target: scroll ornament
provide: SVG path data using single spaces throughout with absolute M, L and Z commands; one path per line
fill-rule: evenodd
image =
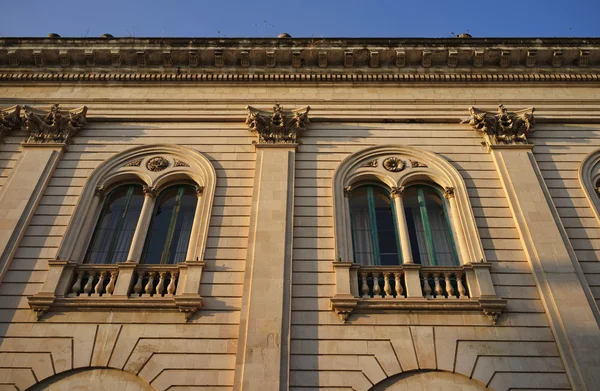
M 25 129 L 30 135 L 26 143 L 63 143 L 68 144 L 70 140 L 86 123 L 86 118 L 87 108 L 86 106 L 70 111 L 61 111 L 59 104 L 54 104 L 49 113 L 40 112 L 25 105 Z
M 250 131 L 257 133 L 259 137 L 258 144 L 266 144 L 295 143 L 298 132 L 305 129 L 309 123 L 308 114 L 310 110 L 309 106 L 299 109 L 293 110 L 286 114 L 283 109 L 279 104 L 275 104 L 272 113 L 263 112 L 251 106 L 247 106 L 248 115 L 246 120 L 246 124 Z
M 490 113 L 480 110 L 474 107 L 469 108 L 470 117 L 461 121 L 461 123 L 467 123 L 475 130 L 482 134 L 489 144 L 504 144 L 508 145 L 521 144 L 528 144 L 527 139 L 527 134 L 533 131 L 533 126 L 535 123 L 533 107 L 514 112 L 508 112 L 503 105 L 499 105 L 497 114 Z
M 0 137 L 4 136 L 4 135 L 13 130 L 17 130 L 21 128 L 23 122 L 20 116 L 21 106 L 18 105 L 2 110 L 0 114 Z

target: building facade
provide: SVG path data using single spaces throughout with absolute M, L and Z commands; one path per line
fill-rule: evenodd
M 94 39 L 0 38 L 0 330 L 0 390 L 323 390 L 600 390 L 600 74 L 600 39 L 292 39 L 141 39 L 106 37 Z

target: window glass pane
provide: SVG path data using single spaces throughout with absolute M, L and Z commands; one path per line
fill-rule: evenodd
M 369 215 L 367 192 L 367 188 L 363 186 L 352 191 L 350 199 L 350 209 L 352 228 L 354 254 L 355 262 L 364 265 L 370 265 L 374 264 L 373 257 L 373 251 L 371 239 L 371 227 Z
M 197 197 L 193 187 L 188 185 L 182 185 L 166 189 L 160 194 L 157 200 L 145 246 L 143 263 L 150 264 L 166 264 L 184 262 L 188 247 L 197 201 Z
M 86 256 L 85 263 L 98 264 L 108 264 L 127 261 L 127 256 L 139 217 L 144 198 L 141 185 L 125 185 L 117 188 L 110 192 L 105 201 L 102 212 L 96 227 L 89 250 Z
M 411 247 L 414 263 L 420 263 L 427 266 L 432 265 L 427 250 L 425 228 L 423 222 L 417 196 L 417 187 L 411 187 L 405 190 L 403 200 L 405 208 L 405 212 L 409 231 L 409 235 L 411 242 Z
M 437 263 L 440 266 L 453 266 L 458 265 L 453 246 L 451 233 L 448 224 L 448 219 L 446 215 L 442 204 L 442 200 L 434 190 L 430 188 L 424 188 L 424 192 L 426 199 L 426 204 L 431 233 L 436 255 Z
M 394 221 L 394 217 L 392 212 L 391 203 L 389 196 L 384 190 L 378 187 L 373 187 L 375 212 L 377 225 L 377 235 L 378 239 L 381 265 L 399 265 L 397 242 L 397 236 Z

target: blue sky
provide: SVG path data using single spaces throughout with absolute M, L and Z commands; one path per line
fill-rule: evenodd
M 302 0 L 298 1 L 224 0 L 164 0 L 160 1 L 118 0 L 1 0 L 2 18 L 0 25 L 0 36 L 45 36 L 52 31 L 64 37 L 97 37 L 104 33 L 110 33 L 117 37 L 272 37 L 284 31 L 296 37 L 447 37 L 467 31 L 475 37 L 600 37 L 600 0 L 494 0 L 469 1 L 465 0 L 362 0 Z

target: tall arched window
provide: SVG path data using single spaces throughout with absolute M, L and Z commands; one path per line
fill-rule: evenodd
M 364 185 L 353 190 L 350 199 L 350 209 L 353 238 L 353 245 L 356 262 L 365 265 L 397 265 L 401 263 L 398 250 L 398 238 L 394 215 L 393 206 L 391 202 L 389 192 L 380 186 L 372 185 Z
M 85 258 L 84 263 L 95 264 L 113 264 L 126 261 L 144 201 L 144 196 L 141 185 L 137 184 L 120 185 L 111 191 L 105 199 L 100 216 Z
M 162 191 L 157 199 L 146 241 L 142 263 L 149 264 L 171 264 L 185 261 L 188 247 L 197 203 L 197 196 L 194 187 L 190 185 L 176 185 Z
M 411 250 L 414 262 L 429 266 L 455 266 L 459 264 L 449 220 L 446 203 L 441 193 L 437 188 L 425 185 L 415 185 L 407 188 L 404 192 L 403 201 Z

